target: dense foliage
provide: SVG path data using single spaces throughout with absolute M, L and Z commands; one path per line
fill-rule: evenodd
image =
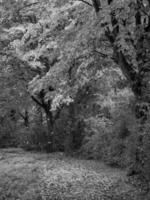
M 150 47 L 149 43 L 150 21 L 150 12 L 149 14 L 150 2 L 147 0 L 100 0 L 84 1 L 62 0 L 41 1 L 23 0 L 19 1 L 13 0 L 6 0 L 0 2 L 0 92 L 0 147 L 15 146 L 20 146 L 30 150 L 63 151 L 83 156 L 89 159 L 101 159 L 110 164 L 130 168 L 129 175 L 140 173 L 148 182 L 150 177 L 149 169 L 150 165 L 149 158 L 150 151 L 149 120 L 149 104 L 150 100 L 149 93 L 150 88 L 149 81 L 149 55 Z

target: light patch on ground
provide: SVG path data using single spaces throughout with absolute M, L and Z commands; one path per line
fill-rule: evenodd
M 23 150 L 19 149 L 18 150 L 12 149 L 7 150 L 0 150 L 0 200 L 68 200 L 99 200 L 110 200 L 122 200 L 120 199 L 130 200 L 137 199 L 137 196 L 135 199 L 135 190 L 127 181 L 125 176 L 125 172 L 117 169 L 113 169 L 107 166 L 100 162 L 83 160 L 75 159 L 68 157 L 64 156 L 62 153 L 46 154 L 24 152 Z

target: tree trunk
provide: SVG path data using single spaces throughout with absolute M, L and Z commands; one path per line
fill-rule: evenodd
M 95 10 L 95 11 L 97 14 L 100 10 L 101 5 L 100 0 L 92 0 L 93 6 Z
M 137 0 L 136 3 L 135 24 L 134 43 L 133 47 L 135 51 L 136 55 L 136 61 L 137 65 L 135 71 L 135 67 L 128 59 L 129 55 L 124 54 L 124 53 L 121 49 L 117 47 L 116 42 L 117 38 L 120 33 L 119 27 L 116 15 L 116 10 L 112 9 L 110 17 L 111 17 L 111 24 L 113 28 L 112 30 L 107 29 L 105 33 L 106 36 L 109 40 L 113 47 L 114 59 L 119 66 L 125 76 L 129 82 L 131 88 L 135 96 L 135 116 L 139 123 L 140 127 L 137 132 L 137 139 L 136 137 L 137 142 L 135 152 L 135 158 L 131 161 L 134 163 L 129 174 L 132 175 L 139 173 L 141 173 L 143 165 L 142 161 L 140 158 L 141 150 L 144 144 L 143 141 L 143 127 L 145 126 L 148 115 L 149 110 L 150 98 L 150 45 L 150 39 L 149 35 L 150 27 L 150 17 L 148 17 L 148 25 L 144 29 L 144 25 L 142 21 L 143 13 L 141 9 L 141 5 L 142 1 Z M 114 0 L 108 1 L 109 6 Z M 126 24 L 123 25 L 126 26 Z
M 71 103 L 69 106 L 69 111 L 68 124 L 66 130 L 67 130 L 66 133 L 67 136 L 66 139 L 65 152 L 70 154 L 74 150 L 73 137 L 74 139 L 75 129 L 74 131 L 75 127 L 75 120 L 76 122 L 75 115 L 75 107 L 74 103 Z
M 47 128 L 47 140 L 48 138 L 47 145 L 47 151 L 49 152 L 53 152 L 54 150 L 55 145 L 54 142 L 55 142 L 54 139 L 54 131 L 53 133 L 54 129 L 53 131 L 54 124 L 53 121 L 53 117 L 50 111 L 47 111 L 46 114 Z
M 54 148 L 55 146 L 54 141 L 55 143 L 54 136 L 54 121 L 52 112 L 50 111 L 51 107 L 51 101 L 48 101 L 46 104 L 44 100 L 44 94 L 45 96 L 43 89 L 40 94 L 41 95 L 40 97 L 40 101 L 36 98 L 33 96 L 30 97 L 34 100 L 33 101 L 37 102 L 35 103 L 42 108 L 43 108 L 44 111 L 46 115 L 47 129 L 47 152 L 53 152 L 55 148 Z
M 25 126 L 28 127 L 29 127 L 29 115 L 27 110 L 25 110 L 24 123 Z
M 135 114 L 138 119 L 141 118 L 141 122 L 142 121 L 146 119 L 146 113 L 148 110 L 149 105 L 150 101 L 150 69 L 149 65 L 150 61 L 149 57 L 150 53 L 150 45 L 148 45 L 150 41 L 149 35 L 150 23 L 150 19 L 149 17 L 149 22 L 147 27 L 146 27 L 142 32 L 141 27 L 143 27 L 142 21 L 141 10 L 141 5 L 140 1 L 137 0 L 136 6 L 135 21 L 136 30 L 135 33 L 135 39 L 136 43 L 134 47 L 136 54 L 137 65 L 136 70 L 132 63 L 128 61 L 127 55 L 125 55 L 123 51 L 119 48 L 117 47 L 116 42 L 117 38 L 120 33 L 119 27 L 119 23 L 116 17 L 116 12 L 113 8 L 110 14 L 111 20 L 111 24 L 113 28 L 112 30 L 106 29 L 105 34 L 105 35 L 113 46 L 113 58 L 116 63 L 117 63 L 124 75 L 127 79 L 134 94 L 136 99 L 136 103 L 137 105 L 135 110 Z M 108 0 L 108 5 L 111 5 L 113 2 L 113 0 Z M 124 26 L 126 26 L 125 23 Z

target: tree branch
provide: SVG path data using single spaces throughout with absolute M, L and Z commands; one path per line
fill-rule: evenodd
M 25 120 L 25 116 L 20 112 L 19 111 L 19 115 Z
M 108 55 L 98 51 L 96 49 L 93 51 L 99 54 L 104 58 L 108 57 Z
M 32 3 L 25 5 L 22 7 L 18 9 L 18 13 L 19 12 L 23 9 L 29 7 L 33 5 L 35 5 L 39 4 L 39 2 L 35 2 L 33 3 Z
M 114 0 L 108 0 L 108 5 L 110 5 L 113 1 Z
M 92 7 L 94 6 L 88 2 L 84 0 L 78 0 L 80 1 Z
M 101 8 L 101 4 L 100 0 L 92 0 L 93 6 L 95 10 L 96 14 L 97 13 L 99 12 Z
M 54 117 L 54 120 L 57 120 L 59 117 L 61 112 L 65 105 L 64 104 L 60 106 L 56 113 Z
M 125 57 L 121 51 L 117 53 L 118 59 L 118 63 L 123 73 L 128 80 L 133 83 L 134 82 L 136 77 L 137 77 L 137 73 L 136 72 L 133 68 L 127 61 Z
M 39 106 L 43 108 L 44 107 L 42 103 L 40 102 L 32 95 L 31 97 L 33 101 L 37 103 Z
M 116 41 L 115 40 L 112 33 L 111 32 L 107 26 L 107 29 L 105 31 L 105 35 L 106 37 L 112 45 L 114 45 L 112 44 Z

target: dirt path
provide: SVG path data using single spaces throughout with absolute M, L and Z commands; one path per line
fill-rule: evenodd
M 29 153 L 22 150 L 9 149 L 7 150 L 0 150 L 0 200 L 69 200 L 134 200 L 142 200 L 138 194 L 134 187 L 129 184 L 125 175 L 125 172 L 118 169 L 114 169 L 107 166 L 102 163 L 94 161 L 81 160 L 72 158 L 66 157 L 61 153 L 47 154 Z

